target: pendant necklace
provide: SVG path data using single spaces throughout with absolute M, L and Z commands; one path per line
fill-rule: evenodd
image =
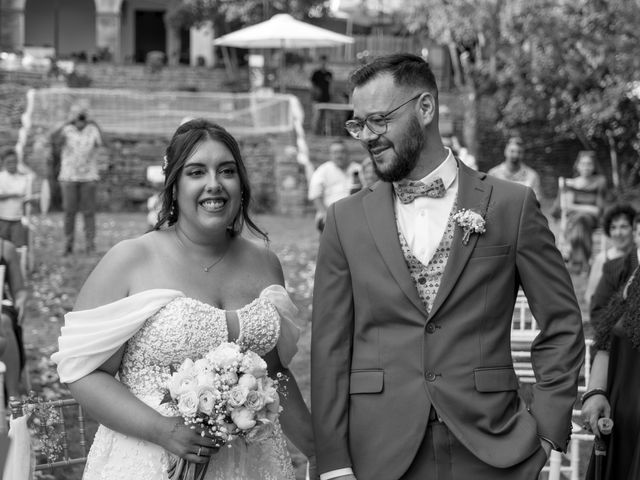
M 227 253 L 230 249 L 230 246 L 229 246 L 220 257 L 215 260 L 214 262 L 207 266 L 202 265 L 200 262 L 197 262 L 205 273 L 207 273 L 224 259 Z M 175 236 L 177 240 L 180 244 L 184 250 L 188 250 L 186 246 L 179 237 L 176 229 L 176 234 Z

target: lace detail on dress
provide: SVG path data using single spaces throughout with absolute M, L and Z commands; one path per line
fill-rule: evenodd
M 238 344 L 245 348 L 252 350 L 259 355 L 263 356 L 275 347 L 280 334 L 280 318 L 277 310 L 273 304 L 266 298 L 262 297 L 256 299 L 248 305 L 237 311 L 240 328 L 240 332 L 238 340 Z
M 143 325 L 127 342 L 119 372 L 120 381 L 125 385 L 141 400 L 164 415 L 176 415 L 167 404 L 160 404 L 165 393 L 165 386 L 172 367 L 178 367 L 185 358 L 199 359 L 228 338 L 228 332 L 225 311 L 191 298 L 177 297 L 145 321 Z M 113 431 L 101 425 L 96 434 L 87 462 L 83 480 L 167 480 L 168 453 L 157 445 Z M 247 447 L 240 445 L 224 448 L 212 458 L 205 480 L 294 480 L 295 476 L 284 437 L 279 427 L 275 437 Z M 280 318 L 276 309 L 266 298 L 258 298 L 238 311 L 244 345 L 262 355 L 276 346 L 280 329 Z

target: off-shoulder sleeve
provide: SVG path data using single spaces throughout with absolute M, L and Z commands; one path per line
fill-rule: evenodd
M 261 295 L 267 298 L 276 308 L 280 317 L 280 335 L 277 344 L 277 349 L 280 360 L 285 367 L 289 367 L 288 366 L 298 350 L 297 343 L 300 336 L 300 329 L 295 320 L 299 312 L 297 308 L 290 298 L 285 288 L 279 285 L 271 285 L 263 290 Z
M 69 312 L 65 316 L 65 324 L 59 338 L 59 350 L 50 357 L 58 366 L 58 372 L 61 382 L 68 383 L 75 381 L 94 371 L 108 359 L 133 335 L 138 331 L 147 319 L 172 300 L 183 295 L 181 291 L 166 289 L 154 289 L 141 292 L 93 309 Z

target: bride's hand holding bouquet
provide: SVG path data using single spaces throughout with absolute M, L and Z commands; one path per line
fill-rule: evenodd
M 170 479 L 175 480 L 192 479 L 197 480 L 203 478 L 208 460 L 198 461 L 204 449 L 208 453 L 212 447 L 219 448 L 237 439 L 250 443 L 259 442 L 271 437 L 275 432 L 276 420 L 281 410 L 278 389 L 278 380 L 271 379 L 267 374 L 267 365 L 263 359 L 250 350 L 243 351 L 236 343 L 223 343 L 200 359 L 195 361 L 187 358 L 169 380 L 166 399 L 184 420 L 184 425 L 197 430 L 208 447 L 199 445 L 195 453 L 198 458 L 194 463 L 190 453 L 175 459 L 170 470 Z

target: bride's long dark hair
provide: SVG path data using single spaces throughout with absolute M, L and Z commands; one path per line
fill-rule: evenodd
M 240 181 L 242 194 L 240 207 L 229 230 L 232 236 L 239 235 L 242 231 L 245 224 L 255 235 L 268 241 L 268 235 L 256 225 L 250 216 L 249 209 L 251 202 L 251 189 L 245 165 L 236 139 L 223 127 L 206 119 L 198 118 L 186 122 L 180 125 L 175 132 L 166 150 L 163 168 L 165 176 L 163 189 L 161 193 L 162 205 L 158 218 L 153 230 L 160 230 L 165 224 L 170 226 L 176 223 L 179 215 L 174 192 L 186 161 L 199 143 L 207 138 L 221 143 L 227 147 L 235 160 Z

